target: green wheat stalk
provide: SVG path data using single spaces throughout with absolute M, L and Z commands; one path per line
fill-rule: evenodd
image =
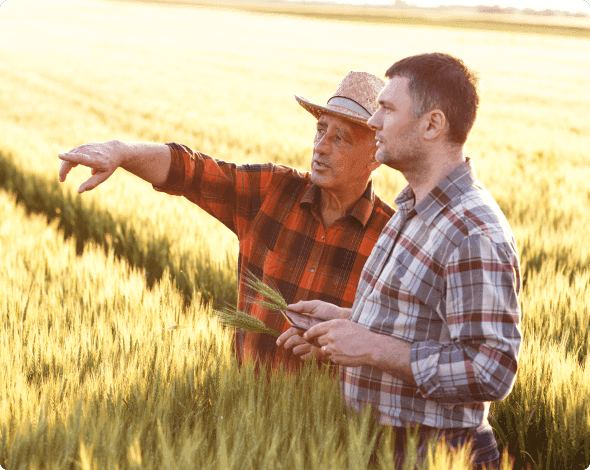
M 280 336 L 280 333 L 268 327 L 260 320 L 239 310 L 228 307 L 225 307 L 219 310 L 213 310 L 213 312 L 224 325 L 231 327 L 235 327 L 249 332 L 266 333 L 276 337 Z
M 266 301 L 260 301 L 252 297 L 248 297 L 248 300 L 252 301 L 267 309 L 280 312 L 287 309 L 287 304 L 277 288 L 272 287 L 265 284 L 253 274 L 249 271 L 247 271 L 245 278 L 246 285 L 258 294 L 260 294 L 268 300 Z
M 281 334 L 266 326 L 262 321 L 243 312 L 237 309 L 229 307 L 225 307 L 219 310 L 212 311 L 224 325 L 241 329 L 249 332 L 266 333 L 277 337 Z M 287 303 L 277 289 L 275 289 L 265 284 L 248 270 L 245 277 L 245 285 L 266 298 L 266 301 L 258 300 L 254 297 L 246 296 L 249 301 L 256 303 L 266 309 L 279 312 L 284 315 L 283 311 L 287 309 Z

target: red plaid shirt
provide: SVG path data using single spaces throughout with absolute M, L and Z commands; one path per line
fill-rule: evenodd
M 220 221 L 239 237 L 238 277 L 238 308 L 262 321 L 269 327 L 281 333 L 290 327 L 279 313 L 267 310 L 247 300 L 255 294 L 245 286 L 245 275 L 249 271 L 269 285 L 277 288 L 288 304 L 303 300 L 319 299 L 346 308 L 352 307 L 362 269 L 382 230 L 394 213 L 394 209 L 373 193 L 372 181 L 362 196 L 346 216 L 336 221 L 329 228 L 323 226 L 320 210 L 320 189 L 310 182 L 310 173 L 302 173 L 292 168 L 270 163 L 239 166 L 217 160 L 179 144 L 170 143 L 172 158 L 170 172 L 165 185 L 153 189 L 171 194 L 184 196 Z M 280 363 L 288 370 L 297 370 L 303 362 L 290 351 L 276 347 L 276 338 L 268 334 L 250 333 L 237 330 L 235 346 L 237 357 L 240 362 L 246 357 L 255 358 L 276 368 Z

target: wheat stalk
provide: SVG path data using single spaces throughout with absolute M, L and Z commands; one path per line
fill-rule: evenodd
M 266 333 L 276 337 L 280 336 L 280 333 L 268 327 L 260 320 L 239 310 L 226 307 L 219 310 L 213 310 L 213 311 L 224 325 L 241 329 L 249 332 Z
M 274 288 L 265 284 L 248 270 L 245 276 L 245 284 L 257 293 L 265 297 L 269 302 L 260 301 L 255 298 L 249 297 L 249 299 L 263 307 L 271 310 L 280 311 L 286 310 L 288 305 L 276 287 Z
M 260 320 L 239 310 L 229 307 L 225 307 L 220 310 L 214 310 L 214 312 L 223 324 L 250 332 L 267 333 L 277 337 L 281 334 L 268 327 Z M 245 282 L 246 286 L 265 297 L 268 301 L 259 301 L 255 297 L 247 296 L 248 300 L 259 305 L 265 309 L 277 311 L 284 315 L 283 311 L 287 309 L 287 303 L 277 289 L 275 289 L 265 284 L 252 273 L 248 270 L 245 277 Z

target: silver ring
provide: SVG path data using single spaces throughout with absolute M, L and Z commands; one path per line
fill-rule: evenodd
M 323 353 L 326 354 L 326 346 L 322 346 L 322 348 L 321 348 Z

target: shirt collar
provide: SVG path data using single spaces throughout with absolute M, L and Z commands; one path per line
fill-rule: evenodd
M 419 202 L 415 207 L 415 211 L 425 224 L 430 225 L 436 217 L 452 200 L 465 192 L 477 179 L 473 165 L 472 160 L 468 157 L 464 163 L 440 181 L 438 185 Z M 409 211 L 415 198 L 414 194 L 409 184 L 398 196 L 395 201 L 396 204 L 400 210 Z
M 364 193 L 347 214 L 347 216 L 351 216 L 360 222 L 363 227 L 366 225 L 373 212 L 375 197 L 372 180 L 369 180 L 367 187 Z M 314 184 L 312 184 L 305 193 L 300 202 L 301 207 L 307 206 L 316 210 L 320 214 L 320 200 L 321 188 Z

